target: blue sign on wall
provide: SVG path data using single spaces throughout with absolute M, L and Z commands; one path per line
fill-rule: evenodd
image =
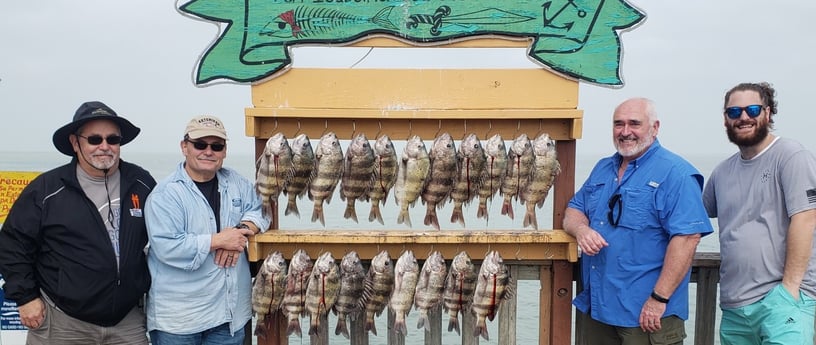
M 0 308 L 0 330 L 4 331 L 9 330 L 27 330 L 27 328 L 22 325 L 16 303 L 5 299 L 4 291 L 3 289 L 5 281 L 0 274 L 0 298 L 3 302 Z

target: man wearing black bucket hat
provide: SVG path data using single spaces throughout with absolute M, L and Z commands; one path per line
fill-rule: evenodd
M 29 328 L 26 344 L 147 344 L 145 316 L 140 304 L 151 283 L 145 255 L 147 236 L 142 206 L 156 182 L 143 168 L 119 159 L 120 147 L 132 141 L 141 130 L 102 102 L 84 102 L 75 113 L 73 121 L 58 129 L 53 136 L 53 143 L 59 152 L 72 157 L 71 162 L 39 175 L 25 188 L 12 206 L 0 233 L 0 272 L 5 280 L 5 296 L 18 304 L 21 324 Z

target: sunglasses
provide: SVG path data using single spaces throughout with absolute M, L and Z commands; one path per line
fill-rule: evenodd
M 99 135 L 93 135 L 88 137 L 77 134 L 75 136 L 86 139 L 89 144 L 94 145 L 100 145 L 103 141 L 106 141 L 108 145 L 118 145 L 122 142 L 122 137 L 118 135 L 111 135 L 104 138 Z
M 622 213 L 622 199 L 621 194 L 613 194 L 608 201 L 608 205 L 609 209 L 607 216 L 609 223 L 614 226 L 617 227 L 619 223 Z M 617 216 L 614 216 L 614 211 L 617 207 Z
M 751 105 L 744 107 L 729 107 L 725 109 L 725 114 L 731 119 L 738 119 L 741 115 L 744 110 L 750 118 L 754 118 L 758 116 L 761 112 L 764 106 L 756 104 L 757 105 Z
M 224 150 L 226 146 L 226 145 L 222 143 L 208 143 L 200 141 L 194 141 L 187 139 L 185 139 L 186 142 L 191 143 L 196 150 L 206 150 L 208 146 L 215 152 L 220 152 Z

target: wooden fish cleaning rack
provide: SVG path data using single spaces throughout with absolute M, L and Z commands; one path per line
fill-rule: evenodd
M 543 69 L 336 69 L 294 68 L 271 80 L 252 86 L 252 108 L 246 108 L 246 134 L 256 138 L 256 157 L 262 153 L 267 139 L 278 131 L 290 138 L 303 132 L 313 139 L 319 138 L 327 129 L 336 133 L 340 139 L 351 139 L 355 133 L 386 134 L 394 140 L 404 140 L 413 134 L 425 140 L 433 139 L 441 131 L 447 131 L 457 140 L 472 132 L 485 141 L 484 135 L 498 133 L 507 141 L 522 133 L 532 136 L 545 131 L 557 142 L 558 157 L 562 170 L 547 198 L 553 199 L 553 230 L 450 230 L 434 231 L 418 224 L 411 231 L 366 229 L 365 219 L 361 220 L 359 230 L 281 230 L 278 215 L 274 214 L 270 230 L 251 239 L 248 254 L 250 262 L 261 262 L 270 250 L 279 250 L 289 259 L 296 249 L 305 249 L 313 259 L 323 251 L 331 251 L 337 259 L 350 250 L 356 250 L 365 263 L 381 250 L 388 250 L 394 260 L 403 250 L 411 249 L 421 261 L 433 250 L 439 250 L 448 261 L 464 249 L 478 262 L 488 250 L 498 250 L 510 267 L 514 279 L 539 280 L 541 285 L 539 296 L 539 344 L 567 345 L 571 343 L 573 264 L 577 262 L 578 253 L 576 241 L 561 229 L 567 203 L 574 193 L 576 140 L 581 138 L 583 111 L 578 109 L 578 83 Z M 498 315 L 500 344 L 516 344 L 516 302 L 528 297 L 518 295 L 502 307 Z M 489 48 L 526 48 L 530 42 L 492 37 L 449 43 L 440 47 Z M 257 339 L 259 345 L 288 344 L 284 317 L 278 313 L 274 316 L 279 324 L 268 337 Z M 351 45 L 367 47 L 416 47 L 388 37 L 372 37 Z M 432 332 L 425 334 L 425 344 L 441 344 L 442 319 L 440 310 L 432 314 Z M 350 324 L 352 335 L 351 344 L 369 344 L 368 333 L 363 331 L 362 317 Z M 479 344 L 471 333 L 474 323 L 472 317 L 465 316 L 462 327 L 462 344 Z M 320 336 L 311 336 L 311 344 L 328 344 L 328 330 Z M 403 344 L 405 340 L 388 329 L 388 344 Z M 409 336 L 419 336 L 423 330 L 409 330 Z

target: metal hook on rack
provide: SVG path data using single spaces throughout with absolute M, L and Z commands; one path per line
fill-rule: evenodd
M 382 120 L 378 119 L 378 130 L 375 135 L 374 138 L 375 140 L 379 138 L 382 132 L 382 126 L 381 121 Z
M 355 139 L 354 138 L 357 133 L 356 132 L 356 120 L 352 120 L 352 128 L 351 139 Z
M 300 134 L 302 128 L 301 127 L 301 123 L 299 117 L 297 120 L 297 130 L 294 134 L 293 137 L 295 137 L 299 134 Z
M 406 140 L 410 140 L 412 136 L 412 121 L 410 120 L 408 120 L 408 134 Z
M 327 133 L 328 131 L 328 119 L 325 119 L 324 122 L 324 129 L 322 133 L 321 132 L 321 137 Z

